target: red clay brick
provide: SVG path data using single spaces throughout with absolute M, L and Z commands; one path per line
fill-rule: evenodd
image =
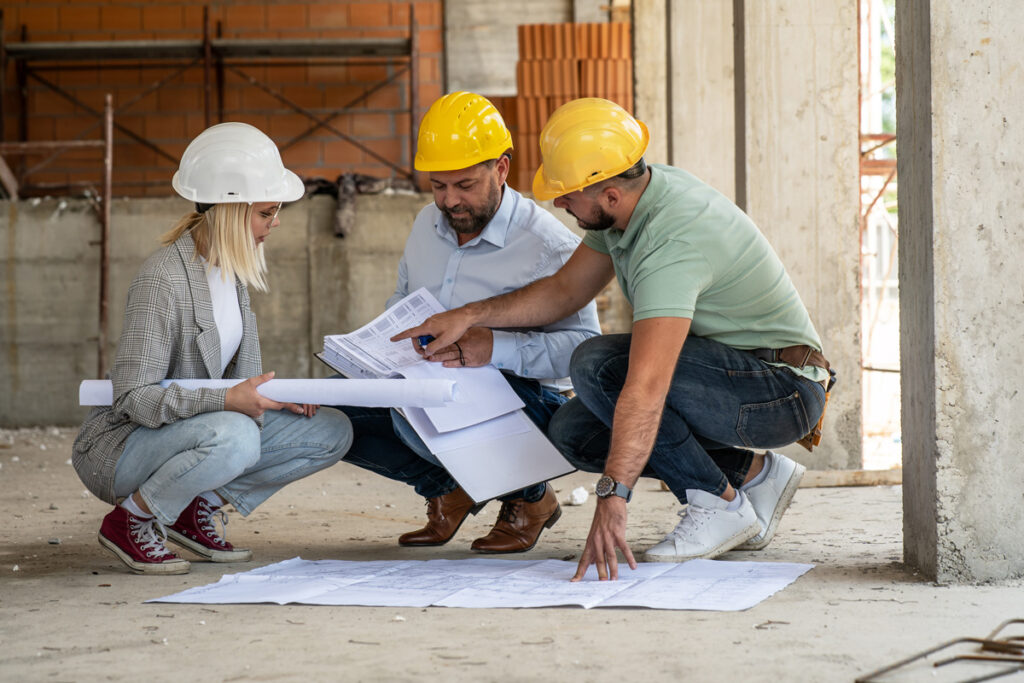
M 358 2 L 350 5 L 349 9 L 350 25 L 354 27 L 365 27 L 390 26 L 390 6 L 386 3 L 372 3 Z
M 309 12 L 309 8 L 305 5 L 290 5 L 282 5 L 268 6 L 266 9 L 266 22 L 267 28 L 271 30 L 279 29 L 307 28 L 310 24 L 308 16 Z
M 15 17 L 10 17 L 10 9 L 6 10 L 5 23 L 7 27 L 7 40 L 20 41 L 19 31 L 22 24 L 26 25 L 30 38 L 40 33 L 53 32 L 58 29 L 58 10 L 54 7 L 21 7 Z
M 313 140 L 308 139 L 299 142 L 292 146 L 282 151 L 282 159 L 286 167 L 307 165 L 305 166 L 316 166 L 320 164 L 322 157 L 321 155 L 323 143 Z
M 112 6 L 100 7 L 100 24 L 102 29 L 120 32 L 127 31 L 138 31 L 141 27 L 141 10 L 136 7 Z
M 360 65 L 348 67 L 349 80 L 354 83 L 366 83 L 375 84 L 388 78 L 388 69 L 384 66 L 377 66 Z
M 225 6 L 224 28 L 225 32 L 229 31 L 236 34 L 247 29 L 257 29 L 261 31 L 266 29 L 266 12 L 264 6 L 251 4 L 243 5 L 232 5 Z
M 439 58 L 432 56 L 420 56 L 417 60 L 417 66 L 419 71 L 418 78 L 421 82 L 440 82 L 441 78 L 440 73 Z
M 405 99 L 403 96 L 406 89 L 404 85 L 391 84 L 380 89 L 371 94 L 364 102 L 365 107 L 371 109 L 396 109 L 403 108 Z M 428 101 L 432 102 L 434 100 L 428 100 L 423 87 L 420 88 L 420 95 L 424 101 Z
M 309 15 L 309 26 L 323 29 L 332 28 L 341 28 L 349 26 L 349 6 L 333 2 L 329 4 L 318 4 L 310 5 L 308 9 Z
M 366 113 L 357 113 L 350 116 L 352 123 L 351 130 L 353 135 L 358 138 L 373 138 L 390 137 L 394 135 L 394 128 L 392 116 L 388 114 Z
M 323 108 L 325 99 L 323 88 L 317 85 L 286 85 L 282 88 L 279 88 L 284 96 L 297 105 L 305 109 L 314 109 Z
M 202 110 L 204 105 L 202 88 L 188 87 L 165 87 L 156 92 L 156 97 L 159 109 L 164 112 L 178 112 Z M 214 91 L 211 95 L 211 106 L 215 108 L 216 104 L 216 95 Z
M 336 166 L 344 164 L 357 164 L 364 163 L 365 159 L 364 152 L 347 141 L 336 138 L 330 141 L 324 142 L 323 155 L 323 164 L 330 166 Z
M 308 117 L 295 113 L 297 114 L 281 114 L 269 117 L 269 127 L 267 131 L 268 135 L 280 144 L 286 143 L 297 136 L 303 133 L 314 124 Z
M 347 83 L 354 78 L 350 71 L 350 67 L 334 64 L 311 64 L 307 69 L 307 79 L 310 84 L 319 85 L 327 85 L 341 83 Z
M 390 2 L 391 12 L 391 25 L 398 26 L 408 27 L 409 21 L 409 3 L 405 2 Z
M 93 30 L 94 31 L 99 30 L 99 23 L 100 13 L 98 7 L 88 7 L 66 5 L 59 7 L 59 14 L 58 25 L 60 30 L 77 32 Z
M 164 115 L 150 113 L 145 120 L 144 136 L 152 141 L 169 140 L 181 139 L 185 137 L 185 131 L 184 120 L 180 115 L 174 114 Z
M 441 4 L 440 0 L 436 0 L 431 2 L 415 2 L 415 17 L 417 26 L 442 26 L 441 15 Z
M 185 29 L 183 21 L 184 17 L 183 7 L 171 5 L 147 5 L 142 8 L 142 29 L 162 32 Z

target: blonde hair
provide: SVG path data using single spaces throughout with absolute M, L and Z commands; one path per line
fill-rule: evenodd
M 203 213 L 192 212 L 183 216 L 175 226 L 161 237 L 162 245 L 168 246 L 187 233 L 191 233 L 195 246 L 195 257 L 204 256 L 209 264 L 219 267 L 224 281 L 234 281 L 235 276 L 245 285 L 261 292 L 269 291 L 265 276 L 267 268 L 262 244 L 257 244 L 252 235 L 251 225 L 253 206 L 246 203 L 226 203 L 214 205 Z

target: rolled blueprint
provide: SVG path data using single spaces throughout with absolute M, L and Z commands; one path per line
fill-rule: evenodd
M 438 407 L 455 400 L 455 381 L 440 379 L 272 379 L 258 386 L 257 391 L 267 398 L 280 402 L 371 407 Z M 112 382 L 108 380 L 83 380 L 80 385 L 79 397 L 80 405 L 87 406 L 111 405 L 113 398 Z M 188 390 L 203 388 L 229 388 L 243 381 L 238 379 L 222 380 L 200 379 L 168 379 L 159 383 L 165 388 L 175 383 Z

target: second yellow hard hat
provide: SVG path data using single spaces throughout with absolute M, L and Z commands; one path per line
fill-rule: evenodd
M 542 162 L 533 180 L 533 194 L 538 199 L 545 200 L 573 192 L 616 175 L 628 169 L 641 159 L 649 144 L 649 133 L 646 125 L 637 120 L 616 103 L 601 98 L 582 98 L 565 103 L 553 113 L 541 132 L 539 141 Z

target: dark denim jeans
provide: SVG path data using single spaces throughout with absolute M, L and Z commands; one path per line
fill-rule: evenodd
M 683 503 L 686 489 L 702 489 L 721 496 L 728 482 L 737 489 L 742 483 L 753 459 L 751 448 L 764 449 L 791 444 L 808 433 L 819 418 L 824 407 L 824 389 L 822 385 L 799 376 L 785 368 L 768 365 L 751 354 L 705 338 L 689 336 L 676 365 L 654 447 L 641 476 L 660 478 Z M 571 362 L 571 376 L 577 396 L 562 406 L 551 420 L 547 435 L 572 464 L 582 471 L 602 472 L 608 453 L 614 409 L 628 369 L 631 334 L 619 334 L 588 339 L 575 349 Z
M 412 485 L 418 494 L 426 498 L 441 496 L 454 491 L 458 485 L 429 450 L 405 419 L 393 409 L 338 406 L 349 418 L 353 426 L 354 442 L 343 460 L 397 481 Z M 525 413 L 542 431 L 546 431 L 550 419 L 566 398 L 541 386 L 539 382 L 504 373 L 506 380 L 523 401 Z M 504 500 L 522 497 L 531 502 L 541 499 L 546 488 L 543 483 L 500 498 Z

